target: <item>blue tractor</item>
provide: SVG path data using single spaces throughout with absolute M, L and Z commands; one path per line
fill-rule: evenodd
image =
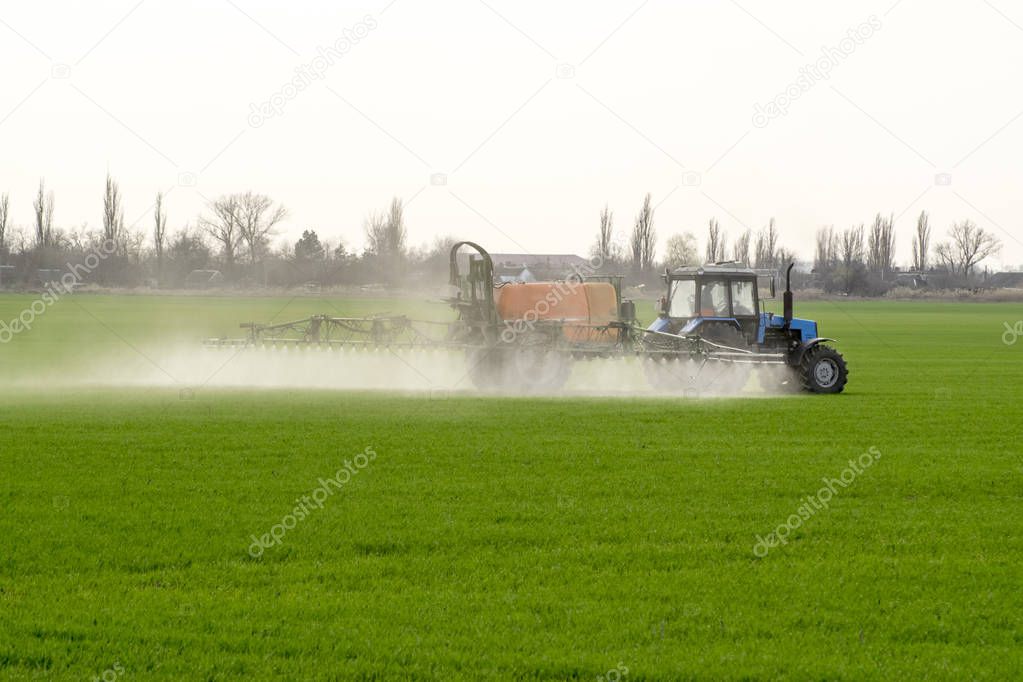
M 646 330 L 645 345 L 652 349 L 660 348 L 659 362 L 649 363 L 647 375 L 654 386 L 665 387 L 674 379 L 662 364 L 698 356 L 728 364 L 752 366 L 768 364 L 783 367 L 782 383 L 799 387 L 812 393 L 840 393 L 847 383 L 848 369 L 842 355 L 827 343 L 835 340 L 820 336 L 817 322 L 793 317 L 793 297 L 791 289 L 791 265 L 787 268 L 782 316 L 763 310 L 760 286 L 765 283 L 774 297 L 774 275 L 767 277 L 735 261 L 697 266 L 686 266 L 664 273 L 668 292 L 660 301 L 660 315 Z M 740 389 L 746 377 L 742 372 L 731 372 L 739 383 L 734 389 Z

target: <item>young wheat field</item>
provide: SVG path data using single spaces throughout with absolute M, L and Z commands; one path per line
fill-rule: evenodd
M 482 396 L 465 380 L 435 391 L 433 374 L 458 371 L 461 358 L 421 357 L 393 359 L 312 351 L 300 357 L 202 349 L 205 336 L 240 336 L 239 322 L 295 319 L 311 314 L 413 313 L 445 319 L 446 309 L 416 301 L 74 295 L 52 305 L 0 348 L 0 677 L 11 679 L 206 679 L 626 679 L 1013 679 L 1023 676 L 1023 445 L 1023 341 L 1008 333 L 1022 313 L 1016 304 L 797 301 L 797 315 L 820 320 L 822 335 L 836 338 L 851 370 L 845 393 L 715 398 L 650 395 L 628 363 L 613 368 L 625 390 L 586 391 L 600 365 L 580 366 L 564 396 Z M 0 320 L 14 320 L 34 298 L 0 296 Z

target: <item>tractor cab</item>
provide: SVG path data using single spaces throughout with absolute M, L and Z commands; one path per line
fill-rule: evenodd
M 816 321 L 793 318 L 792 313 L 792 295 L 788 279 L 791 274 L 791 265 L 787 273 L 784 315 L 778 315 L 762 310 L 762 300 L 775 296 L 775 278 L 773 272 L 755 270 L 734 262 L 680 267 L 664 274 L 669 290 L 661 300 L 660 317 L 647 329 L 671 334 L 698 336 L 731 347 L 750 347 L 755 345 L 764 348 L 792 351 L 818 338 Z
M 678 268 L 665 274 L 668 287 L 667 295 L 661 299 L 661 315 L 649 329 L 676 334 L 697 334 L 718 339 L 723 342 L 742 342 L 747 345 L 757 338 L 760 318 L 760 301 L 757 272 L 736 263 L 722 263 Z

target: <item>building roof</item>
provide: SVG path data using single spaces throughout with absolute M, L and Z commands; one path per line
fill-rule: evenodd
M 527 267 L 539 265 L 546 266 L 561 266 L 584 265 L 588 263 L 587 259 L 573 254 L 527 254 L 505 253 L 491 253 L 491 259 L 495 265 L 510 264 Z
M 219 270 L 193 270 L 186 276 L 185 281 L 186 285 L 191 286 L 199 286 L 219 283 L 223 278 Z

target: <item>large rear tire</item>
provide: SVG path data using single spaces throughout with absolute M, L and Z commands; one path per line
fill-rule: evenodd
M 537 335 L 520 340 L 517 344 L 503 344 L 490 347 L 472 349 L 467 353 L 468 373 L 473 383 L 480 391 L 495 392 L 506 391 L 532 393 L 554 392 L 561 389 L 571 375 L 573 360 L 569 354 L 552 348 L 545 338 Z
M 556 391 L 561 389 L 567 381 L 571 373 L 573 360 L 570 355 L 539 345 L 525 344 L 511 351 L 510 371 L 505 382 L 510 389 L 531 393 Z
M 491 392 L 498 391 L 502 387 L 506 364 L 506 353 L 502 348 L 494 347 L 474 348 L 470 349 L 466 355 L 467 374 L 475 387 L 481 391 Z
M 847 382 L 848 369 L 842 355 L 834 349 L 823 345 L 817 345 L 805 352 L 801 360 L 799 368 L 802 385 L 804 390 L 814 393 L 834 394 L 842 391 Z

